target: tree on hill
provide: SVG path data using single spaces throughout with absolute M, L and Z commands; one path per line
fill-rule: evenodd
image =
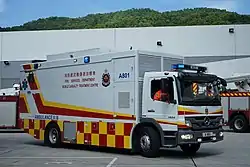
M 94 14 L 90 14 L 84 17 L 75 18 L 63 17 L 57 17 L 41 18 L 37 20 L 31 21 L 19 26 L 0 28 L 0 31 L 20 31 L 43 30 L 51 30 L 74 29 L 83 29 L 106 28 L 113 28 L 136 27 L 148 27 L 171 26 L 180 26 L 203 25 L 216 25 L 239 24 L 250 24 L 250 15 L 241 15 L 234 12 L 229 12 L 225 10 L 216 9 L 208 8 L 202 8 L 186 9 L 175 11 L 160 12 L 147 8 L 142 9 L 131 9 L 127 10 L 108 13 L 100 14 L 102 13 Z

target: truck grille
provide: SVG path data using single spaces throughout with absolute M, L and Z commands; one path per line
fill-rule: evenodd
M 222 116 L 202 116 L 200 117 L 186 117 L 185 119 L 190 121 L 192 125 L 192 129 L 195 130 L 213 129 L 215 129 L 219 128 L 220 118 L 221 120 Z

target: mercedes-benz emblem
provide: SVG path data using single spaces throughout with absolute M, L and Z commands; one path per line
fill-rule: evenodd
M 205 114 L 208 115 L 208 108 L 205 108 Z
M 209 124 L 210 126 L 210 119 L 207 117 L 205 117 L 204 122 L 204 124 L 208 126 Z

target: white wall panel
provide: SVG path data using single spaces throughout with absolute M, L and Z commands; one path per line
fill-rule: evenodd
M 114 30 L 110 29 L 102 30 L 76 30 L 50 31 L 16 32 L 12 32 L 4 33 L 3 38 L 3 45 L 2 49 L 3 55 L 3 60 L 10 60 L 14 61 L 19 60 L 44 59 L 46 58 L 46 55 L 55 54 L 80 50 L 91 48 L 101 47 L 104 48 L 108 47 L 109 48 L 114 46 Z
M 116 31 L 116 45 L 117 49 L 129 49 L 130 45 L 134 47 L 132 48 L 154 51 L 164 52 L 169 53 L 186 56 L 227 56 L 235 54 L 234 45 L 234 34 L 230 34 L 228 31 L 229 28 L 234 26 L 191 26 L 189 27 L 170 27 L 154 28 L 118 29 Z M 158 40 L 162 41 L 163 45 L 162 47 L 157 46 L 156 43 Z
M 218 75 L 222 77 L 229 77 L 233 75 L 233 74 L 240 73 L 250 73 L 250 65 L 249 67 L 250 62 L 250 58 L 244 58 L 240 59 L 228 60 L 215 62 L 199 64 L 208 67 L 208 72 L 210 72 Z
M 250 47 L 247 46 L 250 42 L 250 25 L 239 25 L 235 26 L 231 25 L 223 25 L 219 26 L 204 26 L 170 27 L 133 28 L 111 29 L 79 30 L 38 31 L 26 32 L 3 32 L 2 49 L 3 60 L 13 61 L 18 60 L 43 59 L 48 55 L 81 50 L 92 48 L 106 48 L 120 50 L 128 50 L 131 46 L 135 49 L 147 50 L 151 51 L 168 53 L 185 56 L 225 56 L 250 55 Z M 161 48 L 155 44 L 158 40 L 162 41 L 163 45 Z M 229 33 L 227 29 L 235 27 L 235 33 Z
M 241 26 L 236 26 L 235 32 L 236 42 L 235 40 L 236 44 L 236 55 L 250 55 L 250 25 L 239 25 Z

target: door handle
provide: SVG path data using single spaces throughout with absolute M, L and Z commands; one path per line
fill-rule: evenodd
M 156 112 L 152 109 L 150 110 L 147 111 L 149 112 Z

